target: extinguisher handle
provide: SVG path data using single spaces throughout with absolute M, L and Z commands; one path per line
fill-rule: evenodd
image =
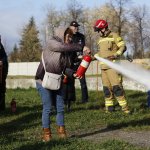
M 82 76 L 79 76 L 75 73 L 74 72 L 73 77 L 78 79 L 82 79 Z
M 83 55 L 80 55 L 79 54 L 78 59 L 82 60 L 83 59 Z

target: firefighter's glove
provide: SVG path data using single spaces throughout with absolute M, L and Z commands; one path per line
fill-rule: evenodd
M 113 55 L 112 56 L 108 56 L 107 59 L 111 61 L 117 58 L 117 56 Z
M 100 56 L 99 55 L 97 52 L 92 58 L 93 61 L 98 59 L 95 58 Z
M 130 63 L 131 61 L 132 63 L 133 59 L 127 55 L 127 59 Z

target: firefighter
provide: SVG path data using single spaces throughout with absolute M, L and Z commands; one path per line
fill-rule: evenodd
M 124 91 L 122 84 L 122 79 L 120 74 L 113 69 L 108 66 L 102 62 L 100 62 L 102 79 L 104 96 L 105 98 L 105 106 L 106 112 L 112 112 L 114 109 L 114 98 L 116 98 L 118 102 L 121 107 L 123 112 L 127 114 L 130 113 L 129 108 L 128 110 L 127 102 L 125 98 Z M 99 33 L 100 37 L 98 39 L 97 44 L 99 52 L 98 51 L 97 55 L 103 58 L 106 58 L 114 62 L 126 51 L 126 46 L 124 40 L 116 33 L 110 31 L 108 27 L 108 23 L 104 20 L 100 20 L 102 19 L 98 20 L 97 20 L 94 25 L 94 31 Z
M 8 71 L 8 65 L 7 56 L 4 48 L 1 42 L 1 36 L 0 39 L 0 111 L 4 111 L 5 109 L 5 99 L 6 85 L 6 79 Z

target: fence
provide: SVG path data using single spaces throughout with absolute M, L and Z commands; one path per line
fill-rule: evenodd
M 8 77 L 9 76 L 21 76 L 19 75 L 28 76 L 34 76 L 36 72 L 37 68 L 39 64 L 39 62 L 21 62 L 17 63 L 9 63 Z
M 9 63 L 9 67 L 8 76 L 35 76 L 37 68 L 39 64 L 39 62 L 22 62 L 18 63 Z M 13 77 L 11 78 L 7 78 L 7 88 L 15 88 L 19 87 L 20 88 L 24 88 L 35 87 L 35 81 L 34 79 L 24 78 L 24 77 L 20 79 L 18 78 Z M 89 77 L 91 78 L 87 78 L 87 85 L 89 90 L 102 90 L 102 86 L 101 79 L 100 77 Z M 123 84 L 125 89 L 137 90 L 142 91 L 146 91 L 145 87 L 142 85 L 132 80 L 125 78 Z M 100 68 L 98 64 L 98 61 L 92 61 L 86 73 L 86 75 L 94 75 L 99 74 L 101 73 Z M 134 63 L 135 63 L 149 67 L 150 65 L 150 60 L 148 59 L 138 60 L 138 59 L 133 62 Z M 76 80 L 75 86 L 80 89 L 80 85 L 78 80 Z
M 16 76 L 20 75 L 27 76 L 34 76 L 36 72 L 37 68 L 39 64 L 39 62 L 20 62 L 16 63 L 9 63 L 9 67 L 8 76 Z M 99 74 L 101 73 L 100 68 L 98 64 L 98 61 L 92 61 L 86 73 L 88 75 L 92 75 Z M 136 59 L 132 62 L 135 63 L 149 67 L 150 67 L 150 59 Z
M 35 76 L 37 68 L 39 64 L 39 62 L 21 62 L 17 63 L 9 63 L 9 67 L 8 76 Z M 98 62 L 97 61 L 93 61 L 93 63 L 92 61 L 86 73 L 87 74 L 93 75 L 96 74 L 100 74 L 100 70 L 98 66 Z

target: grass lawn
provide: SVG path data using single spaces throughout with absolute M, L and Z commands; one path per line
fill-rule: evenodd
M 81 137 L 87 136 L 85 135 L 94 131 L 100 131 L 105 128 L 111 130 L 115 130 L 119 129 L 130 132 L 135 131 L 150 131 L 150 110 L 145 106 L 146 102 L 146 98 L 147 94 L 142 92 L 136 91 L 126 91 L 126 96 L 129 103 L 130 108 L 132 111 L 132 115 L 125 115 L 120 111 L 120 107 L 116 104 L 116 111 L 111 114 L 106 114 L 104 111 L 104 100 L 102 92 L 89 91 L 89 102 L 86 104 L 80 104 L 80 90 L 76 90 L 77 100 L 72 105 L 72 112 L 65 112 L 65 122 L 67 131 L 69 138 L 65 140 L 59 140 L 56 133 L 55 115 L 55 111 L 53 112 L 52 119 L 52 126 L 53 140 L 47 143 L 43 143 L 41 140 L 41 111 L 42 113 L 41 101 L 36 89 L 31 88 L 27 90 L 23 89 L 7 90 L 6 97 L 6 104 L 7 108 L 5 112 L 0 112 L 0 150 L 64 150 L 143 150 L 143 148 L 138 146 L 132 145 L 122 140 L 109 139 L 98 142 L 94 142 L 90 140 L 85 140 Z M 10 103 L 12 98 L 15 98 L 17 103 L 17 111 L 14 115 L 10 110 Z

